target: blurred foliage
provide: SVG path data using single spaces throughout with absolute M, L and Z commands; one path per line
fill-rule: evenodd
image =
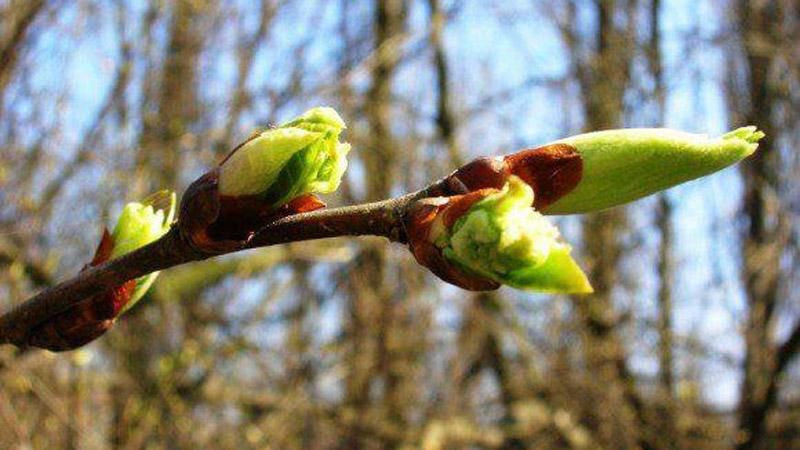
M 589 298 L 535 296 L 505 289 L 493 294 L 470 294 L 439 283 L 415 263 L 406 250 L 377 239 L 341 239 L 253 251 L 166 270 L 146 297 L 97 343 L 67 354 L 0 348 L 0 448 L 136 449 L 225 448 L 323 449 L 578 448 L 634 449 L 797 448 L 800 444 L 798 253 L 798 141 L 800 137 L 800 7 L 792 0 L 610 0 L 528 1 L 118 0 L 0 0 L 0 307 L 6 309 L 85 265 L 105 223 L 128 201 L 162 187 L 179 191 L 255 130 L 281 122 L 315 105 L 333 105 L 349 123 L 343 138 L 354 145 L 343 187 L 328 203 L 343 204 L 382 198 L 420 187 L 473 157 L 512 151 L 585 130 L 660 125 L 711 133 L 754 123 L 768 135 L 758 154 L 735 169 L 655 198 L 586 218 L 561 220 L 597 291 Z

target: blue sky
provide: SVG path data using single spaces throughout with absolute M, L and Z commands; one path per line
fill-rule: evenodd
M 675 204 L 676 258 L 679 264 L 675 286 L 676 296 L 675 325 L 680 336 L 698 336 L 709 348 L 740 359 L 743 345 L 736 332 L 744 305 L 738 282 L 737 252 L 734 246 L 741 186 L 736 169 L 729 169 L 714 176 L 673 189 L 668 194 Z M 445 38 L 453 74 L 452 86 L 456 110 L 463 112 L 473 110 L 487 98 L 521 85 L 534 78 L 556 83 L 568 77 L 568 65 L 557 33 L 536 2 L 491 2 L 467 1 L 458 18 L 448 26 Z M 113 12 L 108 3 L 100 7 L 100 21 L 84 23 L 71 3 L 60 16 L 60 27 L 39 37 L 35 56 L 39 64 L 29 80 L 35 90 L 43 92 L 58 91 L 66 85 L 68 94 L 63 103 L 54 102 L 51 118 L 60 121 L 61 145 L 52 151 L 55 167 L 71 159 L 76 144 L 106 96 L 119 61 Z M 721 90 L 725 56 L 719 47 L 706 43 L 722 31 L 719 12 L 713 1 L 670 0 L 664 2 L 664 51 L 669 88 L 665 125 L 694 132 L 721 133 L 729 127 Z M 487 111 L 469 117 L 459 130 L 459 141 L 470 156 L 500 153 L 524 146 L 534 146 L 580 130 L 581 125 L 573 87 L 558 91 L 544 85 L 530 87 Z M 312 35 L 306 64 L 312 84 L 322 86 L 336 74 L 334 57 L 341 44 L 330 36 L 336 33 L 337 8 L 328 2 L 300 2 L 284 13 L 296 20 L 279 20 L 271 35 L 289 48 Z M 404 118 L 433 117 L 432 75 L 426 53 L 403 66 L 395 81 L 395 91 L 414 110 Z M 201 95 L 212 104 L 223 103 L 234 73 L 230 50 L 235 30 L 218 30 L 215 50 L 203 57 L 205 88 Z M 659 238 L 650 227 L 651 199 L 631 206 L 633 237 L 642 243 L 629 258 L 630 267 L 654 267 L 654 246 Z M 722 407 L 731 407 L 737 398 L 737 371 L 708 358 L 701 369 L 708 398 Z M 621 294 L 620 303 L 647 317 L 653 317 L 657 282 L 651 270 L 642 272 L 632 290 Z M 264 51 L 258 53 L 256 68 L 249 83 L 254 86 L 272 82 L 279 86 L 288 78 L 280 56 Z M 657 369 L 652 338 L 638 344 L 632 360 L 635 371 L 652 374 Z M 414 48 L 426 39 L 426 10 L 415 6 L 406 48 Z M 116 160 L 100 154 L 95 167 L 84 173 L 109 179 L 131 152 Z M 324 94 L 299 99 L 275 114 L 280 121 L 304 108 L 326 100 Z M 655 126 L 652 111 L 640 107 L 630 118 L 630 126 Z M 271 117 L 271 112 L 259 110 L 245 117 L 241 136 L 265 117 Z M 132 21 L 124 32 L 136 40 L 140 24 Z M 133 147 L 133 130 L 122 130 L 119 138 Z M 516 302 L 543 302 L 543 297 L 516 295 Z M 318 16 L 310 17 L 304 5 L 323 5 Z M 685 37 L 697 32 L 703 39 L 688 46 Z M 446 323 L 451 314 L 446 307 L 440 310 L 439 320 Z M 55 241 L 74 230 L 64 228 L 56 231 Z M 129 1 L 132 10 L 142 10 L 141 2 Z M 357 72 L 353 77 L 356 87 L 364 89 Z M 417 125 L 422 132 L 432 133 L 431 125 Z M 136 104 L 137 91 L 130 91 L 130 104 Z M 23 111 L 27 103 L 18 100 L 13 106 Z M 564 220 L 565 230 L 572 229 L 570 219 Z M 408 127 L 401 121 L 396 129 L 401 132 Z M 138 67 L 135 77 L 143 77 L 143 68 Z M 447 298 L 457 294 L 445 289 Z M 243 27 L 255 26 L 246 20 Z M 225 117 L 222 107 L 217 117 Z

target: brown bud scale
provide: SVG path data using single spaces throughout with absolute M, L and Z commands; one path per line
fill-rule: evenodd
M 65 351 L 80 347 L 94 340 L 104 334 L 113 324 L 114 320 L 130 299 L 136 286 L 136 280 L 130 280 L 125 283 L 107 291 L 92 296 L 51 317 L 46 321 L 36 326 L 31 332 L 30 345 L 54 351 Z M 101 264 L 109 259 L 114 245 L 113 239 L 108 230 L 104 230 L 104 234 L 91 262 L 81 270 Z
M 217 168 L 200 177 L 187 188 L 181 203 L 178 224 L 181 233 L 188 242 L 199 251 L 212 254 L 225 253 L 246 247 L 253 235 L 260 229 L 270 222 L 289 215 L 316 210 L 327 206 L 319 198 L 312 194 L 302 195 L 277 208 L 259 195 L 248 195 L 232 196 L 220 194 L 218 186 L 219 172 Z
M 501 189 L 510 175 L 517 175 L 534 189 L 534 207 L 540 210 L 572 191 L 581 180 L 583 169 L 582 158 L 575 148 L 567 144 L 558 143 L 520 151 L 501 158 L 482 157 L 474 160 L 455 171 L 444 180 L 442 187 L 432 194 L 443 196 L 461 195 L 471 191 L 488 188 Z
M 532 149 L 525 150 L 506 156 L 504 160 L 508 167 L 509 172 L 519 177 L 533 188 L 534 194 L 534 207 L 540 210 L 553 203 L 573 190 L 581 180 L 583 169 L 583 161 L 577 150 L 571 145 L 560 143 L 547 145 Z
M 497 190 L 493 189 L 481 189 L 461 196 L 429 198 L 418 201 L 410 208 L 405 220 L 409 243 L 409 247 L 417 262 L 426 267 L 439 278 L 449 283 L 467 290 L 476 291 L 487 291 L 499 289 L 500 284 L 482 276 L 466 272 L 443 256 L 440 249 L 434 244 L 431 234 L 435 221 L 442 220 L 448 229 L 475 203 Z

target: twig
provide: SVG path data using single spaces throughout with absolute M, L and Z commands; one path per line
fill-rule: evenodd
M 0 316 L 0 344 L 13 344 L 23 348 L 28 345 L 31 330 L 48 319 L 93 294 L 104 291 L 152 272 L 232 252 L 293 242 L 341 236 L 375 235 L 385 237 L 394 242 L 405 242 L 406 238 L 402 220 L 408 207 L 414 200 L 441 193 L 443 181 L 439 181 L 420 191 L 400 197 L 377 202 L 338 208 L 326 209 L 292 215 L 266 224 L 252 238 L 247 245 L 237 250 L 211 253 L 200 252 L 182 237 L 178 227 L 174 226 L 162 238 L 137 250 L 81 272 L 75 276 L 39 293 Z

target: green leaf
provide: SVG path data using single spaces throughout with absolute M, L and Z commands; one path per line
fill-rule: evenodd
M 537 267 L 524 268 L 512 271 L 507 277 L 504 283 L 519 289 L 550 293 L 592 293 L 593 289 L 586 275 L 570 254 L 569 247 L 560 247 L 551 252 L 545 263 Z
M 264 192 L 273 185 L 281 172 L 294 155 L 322 138 L 324 134 L 317 132 L 312 132 L 304 129 L 291 127 L 268 130 L 246 143 L 234 153 L 230 157 L 223 165 L 220 173 L 219 186 L 220 192 L 226 195 L 238 195 L 259 194 Z

